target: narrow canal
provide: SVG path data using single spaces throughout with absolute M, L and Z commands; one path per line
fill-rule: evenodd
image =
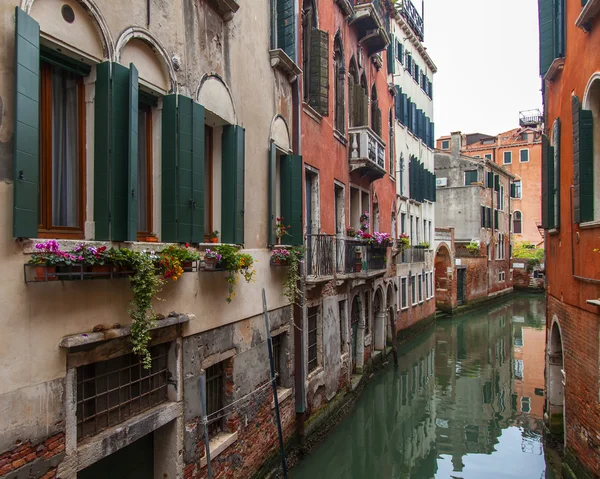
M 542 432 L 545 329 L 545 305 L 543 296 L 518 296 L 503 303 L 449 320 L 441 320 L 417 338 L 400 346 L 399 367 L 388 364 L 367 385 L 351 414 L 291 472 L 292 479 L 409 478 L 537 478 L 554 477 L 546 469 Z

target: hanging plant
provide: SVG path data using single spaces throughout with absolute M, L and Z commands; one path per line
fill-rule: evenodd
M 305 251 L 305 246 L 295 246 L 288 250 L 287 260 L 288 270 L 286 278 L 283 284 L 283 294 L 291 304 L 297 303 L 295 302 L 302 297 L 302 292 L 298 287 L 298 283 L 301 279 L 300 272 L 301 265 L 304 261 Z
M 227 279 L 228 285 L 228 293 L 227 302 L 231 303 L 236 294 L 235 287 L 238 281 L 238 275 L 242 275 L 248 283 L 254 280 L 256 272 L 253 267 L 255 260 L 250 254 L 244 253 L 239 253 L 236 247 L 231 245 L 223 244 L 215 247 L 214 251 L 221 255 L 220 263 L 228 273 Z

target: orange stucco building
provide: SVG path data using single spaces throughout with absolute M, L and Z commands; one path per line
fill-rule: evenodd
M 542 175 L 541 160 L 542 134 L 541 117 L 539 112 L 531 115 L 521 115 L 519 127 L 493 136 L 480 133 L 461 134 L 461 154 L 469 156 L 488 159 L 503 167 L 515 176 L 515 188 L 511 203 L 511 233 L 515 241 L 522 241 L 537 245 L 542 245 L 543 239 L 541 232 L 541 187 Z M 437 148 L 443 150 L 449 150 L 451 146 L 451 136 L 445 136 L 437 139 Z
M 546 419 L 551 430 L 564 440 L 566 466 L 573 477 L 597 477 L 600 473 L 600 416 L 599 395 L 600 373 L 598 366 L 600 355 L 599 341 L 600 327 L 600 257 L 597 249 L 600 243 L 600 1 L 558 0 L 539 0 L 540 42 L 540 73 L 543 79 L 545 135 L 543 139 L 543 190 L 542 207 L 545 232 L 547 295 Z

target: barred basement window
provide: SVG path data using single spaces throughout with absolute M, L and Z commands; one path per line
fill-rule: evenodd
M 78 440 L 95 435 L 167 400 L 167 382 L 169 374 L 167 367 L 168 344 L 160 344 L 149 349 L 152 359 L 151 369 L 143 369 L 138 355 L 130 354 L 104 361 L 83 366 L 77 368 L 77 436 Z
M 272 337 L 272 348 L 274 367 L 274 371 L 276 375 L 275 381 L 277 386 L 281 386 L 281 353 L 282 349 L 281 347 L 282 339 L 282 334 Z
M 224 382 L 225 378 L 224 367 L 224 362 L 219 362 L 206 369 L 206 377 L 207 409 L 209 437 L 212 437 L 223 430 L 224 420 L 222 416 L 222 412 L 217 412 L 222 410 L 224 406 L 223 402 L 224 394 Z
M 318 307 L 308 308 L 308 372 L 312 371 L 318 366 L 317 355 L 317 325 Z

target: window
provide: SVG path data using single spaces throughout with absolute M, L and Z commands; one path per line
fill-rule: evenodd
M 416 281 L 416 276 L 413 274 L 410 278 L 411 299 L 411 302 L 413 306 L 417 304 L 417 300 Z
M 522 184 L 520 180 L 516 181 L 514 181 L 514 198 L 517 199 L 521 199 L 522 197 Z
M 310 372 L 314 370 L 318 366 L 317 343 L 318 311 L 319 307 L 312 307 L 308 309 L 308 371 Z
M 138 124 L 138 155 L 137 190 L 137 199 L 138 241 L 142 241 L 153 232 L 152 221 L 152 155 L 152 106 L 156 106 L 156 99 L 139 91 Z
M 423 301 L 423 285 L 422 283 L 423 279 L 422 274 L 419 274 L 417 280 L 418 286 L 417 284 L 418 290 L 418 299 L 419 303 L 422 303 Z
M 524 413 L 529 413 L 530 411 L 530 398 L 528 397 L 522 397 L 521 400 L 521 411 Z
M 410 215 L 410 243 L 413 244 L 414 244 L 414 216 L 412 215 Z
M 506 272 L 503 271 L 499 272 L 498 277 L 499 282 L 504 282 L 505 280 L 505 273 Z
M 497 260 L 501 260 L 505 259 L 505 235 L 499 232 L 498 237 L 498 241 L 496 249 L 496 258 Z
M 522 213 L 518 210 L 514 212 L 513 221 L 513 233 L 516 234 L 522 234 Z
M 219 417 L 222 415 L 214 413 L 221 410 L 224 406 L 225 375 L 224 368 L 224 362 L 220 362 L 211 366 L 206 369 L 206 393 L 208 424 L 209 436 L 211 437 L 224 430 L 224 417 Z
M 282 340 L 283 334 L 279 334 L 272 337 L 272 351 L 273 355 L 274 371 L 276 376 L 275 380 L 278 387 L 281 386 L 281 364 L 282 344 Z
M 284 0 L 271 0 L 271 50 L 280 49 L 282 50 L 295 62 L 295 16 L 292 12 L 290 16 L 289 4 Z
M 406 234 L 406 213 L 402 212 L 401 215 L 401 221 L 400 226 L 401 230 L 401 234 Z
M 328 116 L 328 105 L 329 59 L 328 55 L 329 51 L 329 33 L 317 29 L 316 18 L 316 10 L 313 0 L 304 0 L 302 15 L 303 68 L 304 102 L 309 104 L 312 107 L 320 114 L 324 116 Z M 288 2 L 281 0 L 285 5 L 289 8 Z
M 370 306 L 370 295 L 367 291 L 364 296 L 365 302 L 365 334 L 368 334 L 370 331 L 370 324 L 371 320 L 370 315 L 371 317 Z
M 465 186 L 468 186 L 478 182 L 478 171 L 476 170 L 467 170 L 464 172 L 465 178 Z
M 392 107 L 389 112 L 388 126 L 389 126 L 388 134 L 389 142 L 389 173 L 391 177 L 396 177 L 395 162 L 395 149 L 394 126 L 394 108 Z
M 520 151 L 520 162 L 529 162 L 529 149 L 523 149 L 521 150 Z
M 416 233 L 416 239 L 418 245 L 421 241 L 420 228 L 420 224 L 419 217 L 416 217 L 415 225 Z
M 344 216 L 345 212 L 345 201 L 344 188 L 340 185 L 336 184 L 334 185 L 335 205 L 335 220 L 336 234 L 345 234 L 345 220 Z
M 340 353 L 344 353 L 346 344 L 344 330 L 345 332 L 346 316 L 346 300 L 342 300 L 338 302 L 339 321 L 340 335 Z
M 167 364 L 168 344 L 161 344 L 150 348 L 152 363 L 151 369 L 144 369 L 137 354 L 128 354 L 112 359 L 78 367 L 76 372 L 77 380 L 77 440 L 94 435 L 108 428 L 120 423 L 133 416 L 151 408 L 167 400 L 168 376 Z
M 504 211 L 505 205 L 505 197 L 504 193 L 505 193 L 504 187 L 505 186 L 501 185 L 500 188 L 498 200 L 499 209 L 502 211 Z
M 40 134 L 39 223 L 39 236 L 82 237 L 85 212 L 84 202 L 85 154 L 85 101 L 83 77 L 60 67 L 43 62 L 41 66 L 40 113 Z
M 492 159 L 492 154 L 486 154 L 484 155 L 485 159 L 486 159 L 491 161 Z
M 503 155 L 503 163 L 506 164 L 511 164 L 512 162 L 512 152 L 510 151 L 505 151 Z
M 401 299 L 400 303 L 403 310 L 408 308 L 408 278 L 406 277 L 402 277 L 401 280 Z
M 371 91 L 371 128 L 380 138 L 382 134 L 382 115 L 381 110 L 378 105 L 378 96 L 376 88 L 375 83 L 373 83 Z
M 399 173 L 399 180 L 400 184 L 399 186 L 400 196 L 404 196 L 405 192 L 404 191 L 404 181 L 405 161 L 402 153 L 400 154 Z
M 427 299 L 427 301 L 430 297 L 430 291 L 429 272 L 426 272 L 425 275 L 425 299 Z
M 431 297 L 432 299 L 435 295 L 434 282 L 434 271 L 431 271 L 430 274 L 429 279 L 430 277 L 430 287 Z
M 441 149 L 449 149 L 450 147 L 450 141 L 448 140 L 443 140 L 441 145 Z
M 335 127 L 338 132 L 344 134 L 345 130 L 345 123 L 346 119 L 345 114 L 345 78 L 346 72 L 344 62 L 343 47 L 340 33 L 338 32 L 335 37 L 334 44 L 334 65 L 335 97 Z

